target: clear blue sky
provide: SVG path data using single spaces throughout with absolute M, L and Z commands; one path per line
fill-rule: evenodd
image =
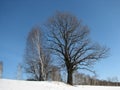
M 93 41 L 100 43 L 100 44 L 108 46 L 111 50 L 110 49 L 110 54 L 108 58 L 101 61 L 97 63 L 94 67 L 94 68 L 101 79 L 106 79 L 109 77 L 113 77 L 117 76 L 120 81 L 120 40 L 119 42 L 120 36 L 120 0 L 0 0 L 0 60 L 3 61 L 4 65 L 3 78 L 8 78 L 13 79 L 16 77 L 17 67 L 18 63 L 22 62 L 25 47 L 26 39 L 28 33 L 34 26 L 39 25 L 45 22 L 49 16 L 51 16 L 57 11 L 66 11 L 71 13 L 78 17 L 80 19 L 82 19 L 84 24 L 88 25 L 91 31 L 90 35 Z

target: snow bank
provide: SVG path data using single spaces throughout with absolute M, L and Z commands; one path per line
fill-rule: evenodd
M 39 81 L 41 82 L 37 81 L 22 81 L 14 80 L 0 79 L 0 90 L 120 90 L 120 87 L 111 87 L 105 86 L 107 87 L 103 86 L 80 86 L 82 85 L 76 86 L 71 86 L 61 82 L 46 81 Z
M 1 79 L 0 82 L 0 90 L 67 90 L 73 86 L 70 86 L 66 84 L 59 82 L 54 82 L 50 81 L 52 82 L 48 81 L 21 81 L 13 80 Z

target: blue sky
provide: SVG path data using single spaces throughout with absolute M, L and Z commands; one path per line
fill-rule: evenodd
M 94 67 L 97 73 L 99 78 L 103 79 L 107 79 L 109 77 L 118 77 L 119 81 L 120 79 L 120 70 L 119 72 L 120 66 L 120 56 L 119 58 L 120 52 L 120 41 L 119 43 L 120 35 L 120 0 L 0 0 L 0 60 L 3 61 L 4 65 L 3 78 L 6 78 L 15 79 L 17 71 L 17 67 L 18 63 L 22 62 L 23 58 L 26 40 L 28 33 L 34 26 L 38 26 L 44 23 L 51 16 L 57 11 L 62 11 L 69 12 L 73 14 L 79 18 L 77 19 L 82 19 L 83 23 L 89 26 L 91 33 L 90 32 L 91 39 L 95 42 L 97 42 L 103 45 L 105 45 L 111 49 L 109 57 L 96 63 Z

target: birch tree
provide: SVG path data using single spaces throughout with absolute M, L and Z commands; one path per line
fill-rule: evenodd
M 43 40 L 42 38 L 42 34 L 39 28 L 34 28 L 29 34 L 27 40 L 26 48 L 25 53 L 25 66 L 24 64 L 25 68 L 25 71 L 31 75 L 32 79 L 33 79 L 37 80 L 42 81 L 46 79 L 46 74 L 44 73 L 48 73 L 45 71 L 45 67 L 46 69 L 50 60 L 51 59 L 47 57 L 49 57 L 47 51 L 45 54 L 45 52 L 42 41 Z

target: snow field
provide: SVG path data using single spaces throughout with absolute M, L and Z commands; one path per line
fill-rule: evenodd
M 120 90 L 120 87 L 115 86 L 117 87 L 105 86 L 89 86 L 83 85 L 85 86 L 81 85 L 71 86 L 61 82 L 51 81 L 26 81 L 14 80 L 0 79 L 0 90 Z

